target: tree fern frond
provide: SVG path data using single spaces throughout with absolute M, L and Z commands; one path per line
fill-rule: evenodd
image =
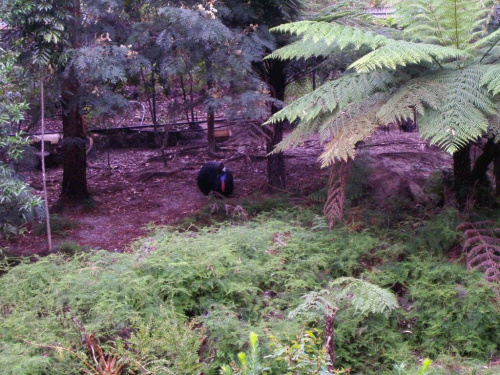
M 485 70 L 484 66 L 475 65 L 461 70 L 445 70 L 434 75 L 435 80 L 445 87 L 447 94 L 443 99 L 443 104 L 438 111 L 430 111 L 426 116 L 422 117 L 419 124 L 422 135 L 429 138 L 431 142 L 439 145 L 449 152 L 454 152 L 471 140 L 481 136 L 487 132 L 489 122 L 487 116 L 497 113 L 496 109 L 486 88 L 482 87 L 481 83 Z
M 447 94 L 445 86 L 435 81 L 432 76 L 425 76 L 425 77 L 414 79 L 401 86 L 378 111 L 377 116 L 381 123 L 388 123 L 396 121 L 399 119 L 405 119 L 413 116 L 413 111 L 410 107 L 416 106 L 416 110 L 420 116 L 424 116 L 427 108 L 431 108 L 436 110 L 443 104 L 443 99 Z
M 476 41 L 470 45 L 470 48 L 478 49 L 487 47 L 491 47 L 496 45 L 499 43 L 500 39 L 500 29 L 498 29 L 490 34 Z
M 404 34 L 414 41 L 422 41 L 428 43 L 435 43 L 444 46 L 453 46 L 459 49 L 466 49 L 470 46 L 470 42 L 485 34 L 485 17 L 488 12 L 488 8 L 485 3 L 481 1 L 459 0 L 448 1 L 438 0 L 425 0 L 403 1 L 389 0 L 388 6 L 394 6 L 397 10 L 397 23 L 404 28 Z
M 335 52 L 339 52 L 341 50 L 339 46 L 335 43 L 328 44 L 320 42 L 315 43 L 311 43 L 310 41 L 299 40 L 283 47 L 271 54 L 266 58 L 278 58 L 283 60 L 304 58 L 306 59 L 312 57 L 327 56 Z
M 481 85 L 486 86 L 487 90 L 493 95 L 496 95 L 500 93 L 500 64 L 498 64 L 489 66 L 487 70 L 481 80 Z
M 375 72 L 368 74 L 347 74 L 336 80 L 324 84 L 314 91 L 303 96 L 272 116 L 265 124 L 273 123 L 287 120 L 292 122 L 298 119 L 302 122 L 306 123 L 318 117 L 321 113 L 341 110 L 349 104 L 353 102 L 361 101 L 376 92 L 383 91 L 397 83 L 396 77 L 390 72 Z
M 388 69 L 395 70 L 400 66 L 406 66 L 410 64 L 417 64 L 423 62 L 445 62 L 451 59 L 463 59 L 470 56 L 470 55 L 453 47 L 446 47 L 421 43 L 415 43 L 403 41 L 393 41 L 392 43 L 384 45 L 376 50 L 371 52 L 354 62 L 348 67 L 354 69 L 360 73 L 364 73 L 379 69 Z
M 369 282 L 351 277 L 342 277 L 332 281 L 329 288 L 316 292 L 311 292 L 304 296 L 304 302 L 289 314 L 290 319 L 315 309 L 323 314 L 331 314 L 332 311 L 336 311 L 343 307 L 352 306 L 359 313 L 363 315 L 370 313 L 378 313 L 387 314 L 391 311 L 399 307 L 396 297 L 391 292 Z
M 391 311 L 399 307 L 396 297 L 391 292 L 369 282 L 351 277 L 342 277 L 333 281 L 331 284 L 332 289 L 340 289 L 339 293 L 335 293 L 335 299 L 340 300 L 349 300 L 351 305 L 362 314 L 371 313 L 378 313 L 387 314 Z
M 335 23 L 320 22 L 314 21 L 301 21 L 292 23 L 281 25 L 270 30 L 275 32 L 288 33 L 294 35 L 300 36 L 302 40 L 314 43 L 322 42 L 328 45 L 335 43 L 342 49 L 352 45 L 359 49 L 363 46 L 373 49 L 386 44 L 390 41 L 387 37 L 362 28 L 346 26 Z M 278 55 L 273 54 L 272 57 L 277 57 Z
M 326 167 L 338 162 L 347 161 L 354 158 L 356 154 L 356 145 L 371 135 L 378 125 L 375 116 L 376 112 L 380 105 L 380 102 L 374 98 L 370 99 L 361 103 L 352 104 L 349 108 L 337 116 L 324 126 L 325 130 L 319 136 L 331 134 L 330 140 L 324 145 L 324 151 L 319 158 L 322 167 Z

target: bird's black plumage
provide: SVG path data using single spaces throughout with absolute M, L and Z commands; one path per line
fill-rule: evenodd
M 197 182 L 199 188 L 203 194 L 208 195 L 212 191 L 216 191 L 227 197 L 233 192 L 234 186 L 232 173 L 226 168 L 225 168 L 223 163 L 217 162 L 209 162 L 202 167 L 198 173 Z

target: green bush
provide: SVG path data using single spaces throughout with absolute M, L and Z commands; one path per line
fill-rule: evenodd
M 413 352 L 435 357 L 444 353 L 464 355 L 483 359 L 498 352 L 499 311 L 496 295 L 477 273 L 468 273 L 463 265 L 450 263 L 438 254 L 446 253 L 455 240 L 452 218 L 443 213 L 428 224 L 407 225 L 412 230 L 403 235 L 392 231 L 353 230 L 346 226 L 327 231 L 314 218 L 314 213 L 301 207 L 263 214 L 239 225 L 223 223 L 190 231 L 159 227 L 154 235 L 137 243 L 135 251 L 123 254 L 100 251 L 73 252 L 73 256 L 51 255 L 31 264 L 27 262 L 5 269 L 6 273 L 0 277 L 0 374 L 59 374 L 80 373 L 89 368 L 81 359 L 89 358 L 77 320 L 88 335 L 93 334 L 109 358 L 115 358 L 129 369 L 138 369 L 143 366 L 159 374 L 164 367 L 180 374 L 198 373 L 217 374 L 221 365 L 231 363 L 239 351 L 246 351 L 250 331 L 258 333 L 261 356 L 274 355 L 268 337 L 272 336 L 273 346 L 288 347 L 305 329 L 322 328 L 322 320 L 287 319 L 288 313 L 299 305 L 304 294 L 324 288 L 333 279 L 344 276 L 356 276 L 398 293 L 402 308 L 388 319 L 375 316 L 361 317 L 339 311 L 336 327 L 337 366 L 365 374 L 389 373 L 393 365 L 408 361 Z M 266 363 L 270 375 L 283 375 L 283 362 Z M 444 228 L 449 231 L 441 241 L 432 242 L 424 237 L 442 233 Z

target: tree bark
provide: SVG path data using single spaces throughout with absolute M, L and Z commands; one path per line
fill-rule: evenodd
M 286 190 L 286 170 L 284 152 L 268 154 L 274 150 L 276 145 L 282 141 L 283 137 L 283 133 L 286 122 L 280 122 L 272 125 L 265 130 L 268 137 L 266 145 L 266 150 L 268 155 L 267 160 L 268 183 L 270 192 L 277 192 Z M 287 84 L 286 73 L 286 68 L 287 62 L 275 59 L 267 62 L 266 69 L 268 75 L 267 79 L 271 92 L 272 97 L 281 101 L 285 100 L 285 92 Z M 273 102 L 271 109 L 272 115 L 282 109 Z
M 472 178 L 471 167 L 470 148 L 470 144 L 468 144 L 454 153 L 453 156 L 454 185 L 458 204 L 461 210 L 465 209 L 468 201 L 471 197 L 472 189 Z
M 62 188 L 60 196 L 60 203 L 68 202 L 81 203 L 89 197 L 87 186 L 86 165 L 86 127 L 82 116 L 79 110 L 78 99 L 80 92 L 80 86 L 75 69 L 70 64 L 67 76 L 66 74 L 61 85 L 61 98 L 63 130 L 63 173 Z M 72 15 L 72 19 L 69 21 L 68 28 L 71 34 L 71 44 L 74 49 L 80 47 L 80 22 L 81 16 L 79 0 L 71 0 L 67 6 L 68 11 Z
M 70 72 L 61 84 L 61 94 L 63 114 L 62 116 L 63 126 L 63 156 L 64 154 L 62 188 L 60 197 L 62 201 L 68 201 L 77 203 L 81 203 L 89 197 L 87 186 L 86 165 L 86 128 L 77 103 L 77 99 L 80 87 L 74 68 L 70 68 Z
M 207 133 L 208 147 L 208 151 L 209 155 L 214 155 L 216 151 L 215 136 L 215 115 L 213 111 L 209 107 L 207 114 Z
M 495 188 L 495 195 L 497 198 L 500 197 L 500 144 L 496 143 L 494 147 L 494 161 L 493 159 L 494 167 Z
M 325 315 L 325 347 L 327 355 L 329 358 L 330 362 L 328 365 L 328 372 L 334 373 L 336 361 L 335 345 L 334 340 L 334 327 L 336 316 L 336 310 L 331 310 L 330 314 Z
M 215 136 L 215 114 L 214 110 L 210 104 L 208 104 L 207 109 L 207 131 L 208 151 L 208 155 L 214 156 L 216 151 Z M 214 85 L 214 82 L 212 72 L 212 61 L 208 58 L 205 63 L 206 67 L 207 90 L 209 96 L 210 94 L 211 96 Z

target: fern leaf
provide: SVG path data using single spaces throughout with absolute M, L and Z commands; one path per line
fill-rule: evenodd
M 496 282 L 500 280 L 499 269 L 500 271 L 500 228 L 496 227 L 494 222 L 489 221 L 479 221 L 481 222 L 470 223 L 468 222 L 460 224 L 456 230 L 464 230 L 464 234 L 466 238 L 463 247 L 463 251 L 467 253 L 467 269 L 483 271 L 486 279 L 491 282 Z
M 387 314 L 391 311 L 399 307 L 396 297 L 389 291 L 368 282 L 358 279 L 350 277 L 342 277 L 335 280 L 331 283 L 331 288 L 341 287 L 340 293 L 336 293 L 336 299 L 350 299 L 350 302 L 353 307 L 362 314 L 371 313 L 380 313 Z
M 485 73 L 480 82 L 482 86 L 486 86 L 487 90 L 493 95 L 496 95 L 500 93 L 500 64 L 494 64 L 496 65 L 489 66 L 487 71 Z
M 431 63 L 435 61 L 440 62 L 445 62 L 452 59 L 463 59 L 471 56 L 470 55 L 453 47 L 445 47 L 429 44 L 419 43 L 415 43 L 404 41 L 394 41 L 383 46 L 367 54 L 350 65 L 349 68 L 355 69 L 358 73 L 365 73 L 379 69 L 386 69 L 395 70 L 400 66 L 404 67 L 410 64 L 417 64 L 425 62 Z
M 368 104 L 368 102 L 364 102 L 356 106 L 351 106 L 348 111 L 344 111 L 343 117 L 338 117 L 332 122 L 331 127 L 332 136 L 330 140 L 324 147 L 324 151 L 319 158 L 322 167 L 327 167 L 338 161 L 346 161 L 355 157 L 356 153 L 356 145 L 371 135 L 378 125 L 375 119 L 376 108 Z M 358 112 L 364 111 L 363 116 Z M 353 115 L 349 116 L 352 110 Z
M 316 292 L 311 292 L 304 296 L 304 302 L 289 314 L 290 319 L 298 315 L 308 313 L 312 310 L 317 310 L 324 314 L 328 314 L 333 311 L 337 311 L 341 306 L 350 306 L 354 307 L 356 311 L 362 314 L 373 313 L 378 313 L 387 314 L 391 311 L 399 307 L 396 297 L 390 292 L 366 281 L 350 277 L 342 277 L 332 281 L 329 288 Z
M 409 107 L 416 106 L 416 109 L 420 116 L 424 116 L 427 108 L 431 108 L 435 110 L 439 109 L 443 103 L 443 99 L 447 94 L 445 86 L 439 83 L 434 81 L 432 77 L 425 76 L 410 81 L 400 87 L 379 110 L 377 117 L 381 123 L 390 123 L 401 119 L 405 119 L 413 115 L 412 111 Z
M 307 94 L 293 102 L 283 109 L 272 116 L 265 124 L 280 122 L 286 120 L 292 122 L 299 119 L 304 123 L 314 120 L 321 114 L 327 112 L 334 113 L 342 110 L 351 103 L 360 101 L 378 91 L 384 91 L 389 87 L 397 83 L 395 77 L 389 72 L 381 72 L 383 73 L 360 74 L 347 74 L 336 80 L 327 83 L 321 86 L 311 93 Z M 309 132 L 301 131 L 302 134 L 307 135 L 312 134 L 315 129 Z
M 358 27 L 345 26 L 337 23 L 332 23 L 313 21 L 301 21 L 282 25 L 271 29 L 271 31 L 286 33 L 299 36 L 303 41 L 311 43 L 321 43 L 326 45 L 337 44 L 341 50 L 349 46 L 353 46 L 357 49 L 363 47 L 367 47 L 371 49 L 377 48 L 390 42 L 388 38 L 375 32 Z M 274 57 L 279 57 L 279 50 L 269 56 Z
M 443 99 L 443 104 L 438 111 L 430 111 L 420 119 L 419 125 L 421 134 L 432 142 L 439 145 L 449 152 L 455 152 L 471 140 L 481 136 L 487 132 L 489 124 L 488 116 L 496 113 L 496 109 L 486 89 L 480 85 L 486 68 L 476 65 L 461 69 L 452 69 L 444 70 L 434 74 L 435 80 L 445 88 L 447 94 Z
M 328 56 L 334 53 L 342 50 L 340 46 L 336 43 L 332 43 L 328 44 L 318 40 L 317 44 L 307 40 L 299 40 L 283 47 L 277 50 L 265 58 L 278 58 L 283 60 L 304 58 L 307 59 L 313 57 Z
M 404 34 L 412 40 L 438 44 L 444 46 L 454 46 L 459 49 L 469 49 L 471 45 L 470 42 L 476 40 L 481 36 L 485 34 L 485 20 L 488 9 L 482 1 L 459 0 L 447 1 L 425 0 L 417 0 L 409 2 L 405 2 L 393 0 L 389 0 L 390 6 L 396 6 L 398 17 L 397 21 L 399 25 L 404 27 Z

